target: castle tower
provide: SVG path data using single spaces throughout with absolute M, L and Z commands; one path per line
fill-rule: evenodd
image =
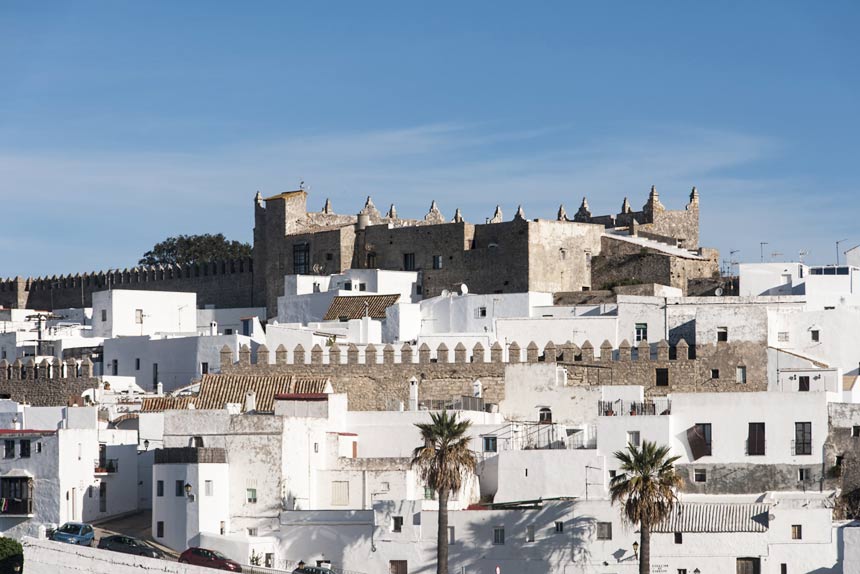
M 566 213 L 566 211 L 563 204 L 559 206 L 559 208 L 557 216 L 557 220 L 560 221 L 570 221 Z
M 658 192 L 657 194 L 656 186 L 652 185 L 648 200 L 643 208 L 647 221 L 652 222 L 655 216 L 661 214 L 665 211 L 665 206 L 660 202 Z
M 591 221 L 592 215 L 589 209 L 589 206 L 586 198 L 584 196 L 581 204 L 577 212 L 574 217 L 575 222 L 587 223 Z

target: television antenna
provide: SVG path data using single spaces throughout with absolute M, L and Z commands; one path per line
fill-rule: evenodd
M 810 253 L 807 249 L 802 249 L 798 252 L 799 262 L 802 264 L 805 256 L 806 257 Z

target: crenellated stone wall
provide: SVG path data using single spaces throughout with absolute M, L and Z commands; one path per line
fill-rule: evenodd
M 52 361 L 45 359 L 38 363 L 31 358 L 24 362 L 20 358 L 11 363 L 5 360 L 0 361 L 0 394 L 15 401 L 36 406 L 63 406 L 79 403 L 83 391 L 98 387 L 98 379 L 93 376 L 93 364 L 88 357 L 79 363 L 72 359 L 62 361 L 56 358 Z
M 401 401 L 408 402 L 409 380 L 413 376 L 421 380 L 421 400 L 444 400 L 471 395 L 473 382 L 478 379 L 482 382 L 484 400 L 489 403 L 499 403 L 504 397 L 504 371 L 507 363 L 556 363 L 567 370 L 569 385 L 643 385 L 647 396 L 659 396 L 674 392 L 717 392 L 762 391 L 767 389 L 765 350 L 756 343 L 723 343 L 699 347 L 694 354 L 684 340 L 672 347 L 665 340 L 654 344 L 643 342 L 634 347 L 625 341 L 616 349 L 607 341 L 597 349 L 587 340 L 581 347 L 569 342 L 561 344 L 549 343 L 541 349 L 533 341 L 523 347 L 514 341 L 506 348 L 497 342 L 489 350 L 479 343 L 469 348 L 459 342 L 452 350 L 444 343 L 433 349 L 423 343 L 418 349 L 408 344 L 359 347 L 355 345 L 305 348 L 298 344 L 292 351 L 280 346 L 273 352 L 261 345 L 254 355 L 247 346 L 241 347 L 237 358 L 228 346 L 221 350 L 222 373 L 266 375 L 287 373 L 303 376 L 323 376 L 330 379 L 335 391 L 348 393 L 351 410 L 384 410 Z M 738 383 L 734 375 L 738 366 L 746 368 L 746 383 Z M 719 379 L 712 378 L 714 369 L 732 375 Z

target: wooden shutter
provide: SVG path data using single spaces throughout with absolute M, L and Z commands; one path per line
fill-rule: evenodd
M 349 481 L 332 481 L 332 506 L 349 506 Z
M 686 430 L 688 444 L 690 445 L 693 460 L 697 460 L 700 458 L 709 454 L 705 438 L 699 427 L 695 425 Z

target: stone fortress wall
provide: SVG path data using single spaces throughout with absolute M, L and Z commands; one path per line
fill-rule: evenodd
M 79 403 L 82 393 L 87 390 L 98 387 L 99 381 L 93 374 L 93 364 L 89 358 L 84 358 L 80 363 L 71 358 L 64 361 L 55 358 L 52 362 L 45 358 L 37 364 L 31 357 L 23 362 L 20 358 L 11 363 L 5 360 L 0 361 L 0 396 L 35 406 L 51 406 L 75 404 Z
M 566 369 L 568 385 L 643 385 L 647 397 L 662 396 L 672 392 L 718 392 L 763 391 L 767 389 L 765 349 L 754 343 L 723 343 L 692 348 L 682 339 L 675 347 L 663 340 L 653 345 L 643 341 L 634 348 L 625 341 L 615 350 L 607 340 L 597 349 L 588 341 L 580 347 L 570 342 L 562 344 L 549 343 L 541 350 L 533 341 L 524 348 L 514 341 L 505 348 L 497 342 L 487 349 L 479 343 L 470 349 L 459 343 L 451 350 L 443 343 L 435 350 L 423 343 L 418 349 L 407 343 L 401 347 L 368 345 L 361 350 L 357 345 L 304 348 L 300 345 L 289 351 L 281 345 L 273 353 L 264 345 L 259 347 L 254 355 L 247 346 L 241 348 L 237 358 L 226 346 L 221 352 L 221 372 L 225 374 L 323 376 L 331 380 L 335 392 L 348 393 L 350 408 L 354 410 L 387 410 L 400 402 L 409 403 L 409 379 L 413 376 L 421 380 L 421 400 L 448 401 L 472 394 L 472 384 L 477 378 L 482 382 L 484 399 L 489 403 L 498 403 L 504 399 L 504 375 L 507 364 L 553 362 Z M 734 376 L 737 366 L 746 366 L 746 383 L 738 383 Z M 729 375 L 719 379 L 712 378 L 714 369 Z M 662 376 L 666 377 L 666 386 L 657 384 Z
M 92 305 L 92 293 L 110 289 L 128 289 L 162 291 L 195 292 L 198 296 L 198 306 L 210 304 L 220 307 L 251 307 L 253 300 L 253 259 L 243 259 L 187 265 L 142 266 L 128 269 L 38 278 L 19 278 L 0 280 L 0 307 L 46 310 L 88 307 Z

